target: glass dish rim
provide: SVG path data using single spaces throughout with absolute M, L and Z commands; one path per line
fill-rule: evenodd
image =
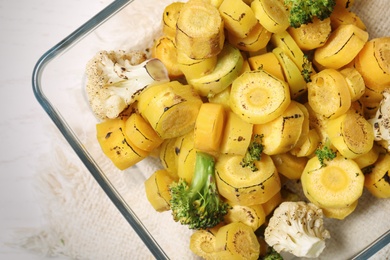
M 66 122 L 61 116 L 56 109 L 46 97 L 41 88 L 41 77 L 46 65 L 57 56 L 64 52 L 81 40 L 106 21 L 135 0 L 115 0 L 107 6 L 46 52 L 40 57 L 33 68 L 32 79 L 32 85 L 34 96 L 64 137 L 71 147 L 106 194 L 147 247 L 156 259 L 170 259 L 164 251 L 144 226 L 133 210 L 127 204 L 99 167 L 94 162 L 88 152 L 83 147 L 83 146 Z M 390 230 L 388 230 L 353 257 L 350 259 L 357 260 L 367 259 L 375 254 L 380 250 L 390 243 Z

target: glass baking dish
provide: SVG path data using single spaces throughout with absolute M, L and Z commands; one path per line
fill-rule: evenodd
M 172 1 L 134 0 L 116 0 L 44 54 L 37 62 L 33 72 L 32 84 L 34 93 L 38 101 L 104 191 L 148 248 L 157 259 L 185 259 L 196 258 L 189 250 L 189 238 L 191 231 L 172 220 L 170 212 L 158 213 L 151 207 L 144 194 L 144 180 L 159 166 L 157 161 L 147 160 L 123 172 L 117 170 L 102 153 L 95 136 L 95 125 L 97 121 L 91 112 L 84 94 L 85 77 L 84 73 L 86 63 L 98 50 L 137 49 L 147 50 L 160 29 L 163 8 Z M 365 192 L 356 211 L 344 221 L 326 220 L 326 224 L 333 237 L 327 241 L 327 246 L 320 259 L 368 259 L 390 242 L 390 223 L 387 219 L 390 212 L 390 201 L 375 199 Z

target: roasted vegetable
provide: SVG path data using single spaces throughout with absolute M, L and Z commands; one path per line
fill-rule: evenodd
M 376 113 L 375 117 L 370 119 L 369 120 L 373 128 L 375 139 L 377 141 L 385 142 L 384 143 L 384 147 L 388 150 L 386 151 L 390 151 L 390 89 L 386 89 L 383 93 L 384 98 L 383 99 L 380 104 L 380 106 Z
M 176 38 L 175 42 L 179 52 L 183 52 L 189 57 L 193 59 L 203 59 L 215 56 L 221 51 L 224 45 L 224 38 L 225 40 L 223 21 L 217 8 L 211 4 L 200 0 L 190 0 L 181 7 L 179 17 L 178 15 L 176 26 Z
M 240 222 L 234 222 L 220 227 L 215 237 L 216 239 L 216 246 L 217 250 L 226 251 L 230 254 L 230 257 L 226 256 L 220 259 L 238 259 L 257 260 L 259 256 L 260 252 L 260 245 L 254 232 L 252 228 Z
M 273 162 L 270 156 L 263 154 L 261 160 L 253 162 L 258 170 L 253 172 L 250 168 L 242 168 L 241 164 L 242 156 L 236 155 L 220 155 L 216 163 L 216 178 L 218 189 L 221 195 L 229 201 L 243 205 L 251 205 L 264 203 L 274 196 L 280 190 L 281 186 L 280 178 Z
M 140 52 L 110 51 L 99 51 L 88 63 L 86 69 L 87 81 L 86 90 L 88 99 L 92 110 L 99 119 L 115 118 L 137 99 L 138 95 L 146 86 L 169 81 L 167 71 L 162 62 L 156 59 L 146 60 L 145 54 Z
M 138 99 L 138 109 L 140 114 L 146 119 L 161 138 L 166 139 L 181 136 L 193 130 L 200 107 L 203 103 L 201 99 L 194 89 L 189 85 L 184 85 L 176 81 L 173 81 L 149 87 L 142 92 Z
M 291 26 L 297 28 L 304 24 L 311 23 L 315 17 L 321 20 L 328 18 L 331 14 L 336 4 L 336 0 L 319 0 L 315 1 L 309 0 L 284 0 L 284 3 L 287 7 L 289 11 L 288 19 Z
M 256 171 L 258 170 L 255 164 L 255 161 L 260 161 L 262 152 L 263 152 L 262 135 L 255 134 L 252 139 L 246 152 L 243 158 L 241 163 L 242 167 L 249 167 L 252 171 Z
M 317 157 L 311 158 L 307 163 L 301 177 L 302 189 L 306 197 L 313 203 L 320 207 L 329 208 L 343 208 L 349 206 L 362 196 L 364 184 L 364 176 L 360 168 L 352 159 L 348 159 L 338 154 L 333 160 L 327 162 L 327 166 L 322 166 Z
M 191 229 L 203 229 L 213 227 L 220 223 L 228 211 L 229 205 L 223 201 L 219 194 L 215 181 L 215 162 L 212 156 L 202 152 L 196 152 L 196 159 L 194 175 L 190 184 L 181 178 L 178 182 L 173 182 L 170 186 L 170 193 L 172 198 L 170 202 L 173 217 L 175 221 L 179 221 L 181 224 L 186 225 Z
M 316 155 L 322 167 L 326 166 L 326 161 L 330 161 L 334 159 L 337 155 L 336 151 L 332 150 L 331 145 L 331 143 L 329 139 L 327 139 L 326 142 L 322 143 L 315 151 L 315 155 Z
M 230 103 L 232 111 L 246 121 L 253 124 L 261 124 L 269 122 L 281 115 L 284 110 L 288 107 L 291 101 L 289 87 L 287 83 L 273 76 L 262 69 L 248 72 L 246 72 L 240 75 L 232 84 L 230 96 Z
M 284 202 L 277 207 L 269 221 L 269 222 L 264 234 L 266 242 L 278 252 L 284 251 L 289 252 L 298 257 L 316 258 L 320 255 L 326 246 L 324 241 L 330 237 L 329 231 L 325 229 L 322 210 L 313 204 L 300 201 L 297 202 Z

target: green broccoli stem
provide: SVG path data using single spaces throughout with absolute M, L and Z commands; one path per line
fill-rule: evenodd
M 197 151 L 196 155 L 195 166 L 195 173 L 191 182 L 190 187 L 190 197 L 197 196 L 198 193 L 202 194 L 206 193 L 203 190 L 210 185 L 211 180 L 209 179 L 213 179 L 214 175 L 215 162 L 214 157 L 206 153 Z
M 183 224 L 188 225 L 190 229 L 201 229 L 213 227 L 220 223 L 228 211 L 229 205 L 223 201 L 218 192 L 215 177 L 215 162 L 214 157 L 206 153 L 198 151 L 196 154 L 194 175 L 190 184 L 188 185 L 186 181 L 181 179 L 170 186 L 171 198 L 171 206 L 172 214 L 175 220 L 179 221 Z

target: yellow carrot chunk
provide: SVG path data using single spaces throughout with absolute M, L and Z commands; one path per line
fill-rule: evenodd
M 240 222 L 245 224 L 253 229 L 254 231 L 258 229 L 261 225 L 265 223 L 266 217 L 263 207 L 259 204 L 255 205 L 247 206 L 237 204 L 233 204 L 226 215 L 225 214 L 224 221 L 227 223 Z
M 237 115 L 231 111 L 226 112 L 226 121 L 220 145 L 220 152 L 224 154 L 232 154 L 239 155 L 243 156 L 246 152 L 250 143 L 253 131 L 253 125 L 243 120 Z
M 344 114 L 334 119 L 331 119 L 327 122 L 326 131 L 328 135 L 331 142 L 344 157 L 349 158 L 355 158 L 362 155 L 367 153 L 373 148 L 374 140 L 374 132 L 372 126 L 363 116 L 358 114 L 353 111 L 349 111 Z
M 224 26 L 228 32 L 238 37 L 243 38 L 247 36 L 253 28 L 258 22 L 252 9 L 245 3 L 241 0 L 224 0 L 219 7 L 219 11 L 224 22 Z
M 214 154 L 218 153 L 222 137 L 223 130 L 225 123 L 225 111 L 223 106 L 219 104 L 207 103 L 203 103 L 199 111 L 196 121 L 194 131 L 194 147 L 195 149 Z
M 177 51 L 175 43 L 173 38 L 166 36 L 162 36 L 155 40 L 152 50 L 152 57 L 159 59 L 165 66 L 168 72 L 168 74 L 171 79 L 173 78 L 177 78 L 183 76 L 183 74 L 178 65 L 177 56 Z
M 355 64 L 356 68 L 362 76 L 366 84 L 366 86 L 377 93 L 381 93 L 385 88 L 389 86 L 390 82 L 390 37 L 382 37 L 373 39 L 367 42 L 359 53 L 355 60 Z
M 273 33 L 277 33 L 286 30 L 289 26 L 289 22 L 288 18 L 289 14 L 287 10 L 282 1 L 276 0 L 255 0 L 251 2 L 251 7 L 256 17 L 262 25 L 269 31 Z
M 299 157 L 295 156 L 290 153 L 282 153 L 280 154 L 272 155 L 271 157 L 273 161 L 278 172 L 287 178 L 291 180 L 299 180 L 308 160 L 306 157 Z
M 203 102 L 192 87 L 189 85 L 184 85 L 175 80 L 167 83 L 151 86 L 145 89 L 139 96 L 138 105 L 139 112 L 150 124 L 153 127 L 160 137 L 164 139 L 177 137 L 185 134 L 189 132 L 193 129 L 200 107 Z
M 351 104 L 351 96 L 349 90 L 348 85 L 343 75 L 339 71 L 332 69 L 325 69 L 315 74 L 311 77 L 312 81 L 307 84 L 308 88 L 308 101 L 311 108 L 317 113 L 329 119 L 336 118 L 341 115 L 345 113 L 350 108 Z
M 183 52 L 192 59 L 203 59 L 215 56 L 222 50 L 225 41 L 223 21 L 217 8 L 211 4 L 200 0 L 190 0 L 184 4 L 180 11 L 177 21 L 176 28 L 176 45 L 178 50 Z
M 288 107 L 284 110 L 280 116 L 269 122 L 261 124 L 255 124 L 253 129 L 253 133 L 262 136 L 263 152 L 269 155 L 273 155 L 277 154 L 284 153 L 290 150 L 295 146 L 299 139 L 302 132 L 302 127 L 304 119 L 304 114 L 295 101 L 291 101 Z
M 288 107 L 291 101 L 289 87 L 287 83 L 278 79 L 270 74 L 263 70 L 258 70 L 254 71 L 246 72 L 239 76 L 232 84 L 230 96 L 230 101 L 231 109 L 244 120 L 253 124 L 261 124 L 269 122 L 280 116 L 284 110 Z
M 140 115 L 136 113 L 132 113 L 125 123 L 125 134 L 127 139 L 140 149 L 150 152 L 158 147 L 163 141 L 158 135 L 148 122 Z
M 302 189 L 307 198 L 315 204 L 321 207 L 330 208 L 338 208 L 347 207 L 356 201 L 362 195 L 365 177 L 357 164 L 351 159 L 347 159 L 340 155 L 332 160 L 326 162 L 326 166 L 322 166 L 316 155 L 308 161 L 304 170 L 301 176 Z
M 380 154 L 378 159 L 373 168 L 369 169 L 370 170 L 365 176 L 365 188 L 374 196 L 378 198 L 390 198 L 390 154 L 386 153 L 387 154 Z
M 255 52 L 260 50 L 266 47 L 266 46 L 270 40 L 272 33 L 267 30 L 259 23 L 257 23 L 248 34 L 246 37 L 238 37 L 230 33 L 228 33 L 228 39 L 230 43 L 239 49 L 245 51 L 251 52 Z
M 228 251 L 231 255 L 227 257 L 219 259 L 238 259 L 257 260 L 259 256 L 260 252 L 260 245 L 254 232 L 252 228 L 240 222 L 234 222 L 221 227 L 218 231 L 215 237 L 215 242 L 217 250 L 222 251 Z
M 252 56 L 248 58 L 248 62 L 251 68 L 251 70 L 258 70 L 262 69 L 266 71 L 270 74 L 279 79 L 283 81 L 285 80 L 282 67 L 279 60 L 277 59 L 276 55 L 272 52 L 268 52 L 266 53 L 253 56 Z
M 357 200 L 348 206 L 339 208 L 325 208 L 323 207 L 321 208 L 325 216 L 329 218 L 337 219 L 342 220 L 344 219 L 352 213 L 353 213 L 356 208 L 358 204 L 358 200 Z
M 96 131 L 97 139 L 103 152 L 112 162 L 118 169 L 123 170 L 130 167 L 134 165 L 145 158 L 149 153 L 137 147 L 133 144 L 127 139 L 124 131 L 125 127 L 125 123 L 124 119 L 117 118 L 115 119 L 111 119 L 101 122 L 96 125 Z
M 171 198 L 169 190 L 169 186 L 173 181 L 173 179 L 169 173 L 165 170 L 157 170 L 144 182 L 145 190 L 147 198 L 150 203 L 156 211 L 161 212 L 166 211 L 170 209 L 170 204 L 169 202 Z
M 164 34 L 165 35 L 172 38 L 175 38 L 176 32 L 176 25 L 178 17 L 180 13 L 180 11 L 184 4 L 183 2 L 173 2 L 164 8 L 162 20 L 163 26 L 162 30 Z
M 216 176 L 217 186 L 220 194 L 228 200 L 243 205 L 251 205 L 264 203 L 273 197 L 276 193 L 280 191 L 281 185 L 278 173 L 274 164 L 270 156 L 263 154 L 260 161 L 255 161 L 255 165 L 258 170 L 253 171 L 248 167 L 243 168 L 241 164 L 242 160 L 242 156 L 234 155 L 221 155 L 216 162 Z
M 170 139 L 165 139 L 161 145 L 160 146 L 160 151 L 159 155 L 160 161 L 165 170 L 167 170 L 176 181 L 179 178 L 177 172 L 177 152 L 175 148 L 176 148 L 176 139 L 178 138 L 172 138 Z
M 332 29 L 330 22 L 330 18 L 325 19 L 321 20 L 314 16 L 313 22 L 308 24 L 302 24 L 299 28 L 289 27 L 288 31 L 291 36 L 295 41 L 298 46 L 303 50 L 311 50 L 315 49 L 324 45 L 328 39 Z
M 342 25 L 332 32 L 330 36 L 325 45 L 316 49 L 314 55 L 314 62 L 319 64 L 324 67 L 329 68 L 338 69 L 346 65 L 352 61 L 357 55 L 361 51 L 368 39 L 368 33 L 354 25 L 350 24 L 348 25 Z
M 191 183 L 194 173 L 195 169 L 196 155 L 196 150 L 194 146 L 194 131 L 192 131 L 176 139 L 175 146 L 176 159 L 177 173 L 178 177 L 184 179 L 187 183 Z

